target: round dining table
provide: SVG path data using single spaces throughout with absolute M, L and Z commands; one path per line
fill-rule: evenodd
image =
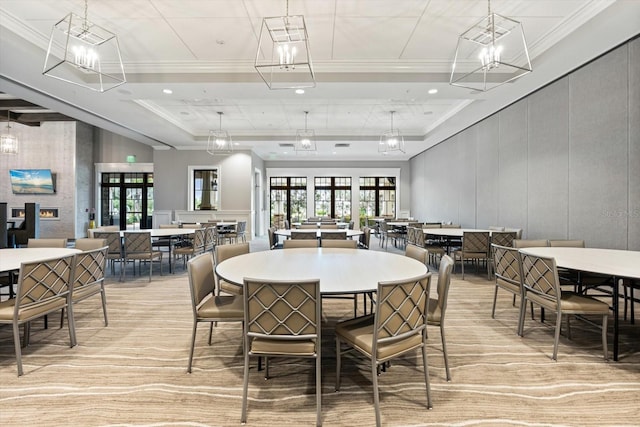
M 408 280 L 422 275 L 428 272 L 426 265 L 410 257 L 385 252 L 358 249 L 328 248 L 303 248 L 261 251 L 236 256 L 223 261 L 216 266 L 217 275 L 226 281 L 242 286 L 245 277 L 266 280 L 306 280 L 319 279 L 321 292 L 324 295 L 352 294 L 376 291 L 378 282 L 402 280 Z
M 570 247 L 532 247 L 519 249 L 520 253 L 536 256 L 554 258 L 557 267 L 583 272 L 594 273 L 611 277 L 613 282 L 612 291 L 612 306 L 614 325 L 613 359 L 618 361 L 619 343 L 619 285 L 618 281 L 625 278 L 634 279 L 640 279 L 640 251 L 634 251 L 613 249 Z
M 20 269 L 21 263 L 37 261 L 59 257 L 81 252 L 81 250 L 69 248 L 11 248 L 7 249 L 0 249 L 0 272 L 4 272 L 18 270 Z

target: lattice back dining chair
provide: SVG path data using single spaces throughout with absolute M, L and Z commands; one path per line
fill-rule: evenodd
M 94 238 L 99 239 L 106 239 L 108 247 L 107 258 L 111 265 L 111 274 L 115 276 L 115 262 L 120 263 L 120 281 L 123 281 L 124 257 L 124 251 L 122 243 L 122 239 L 119 232 L 94 232 Z
M 22 355 L 19 326 L 24 325 L 23 339 L 25 348 L 29 345 L 30 322 L 35 319 L 43 317 L 52 312 L 67 308 L 68 328 L 71 348 L 76 345 L 75 325 L 73 316 L 72 293 L 72 287 L 74 264 L 74 254 L 39 261 L 22 263 L 20 268 L 15 298 L 0 302 L 0 324 L 7 324 L 12 325 L 18 376 L 23 376 Z
M 72 299 L 73 305 L 100 293 L 105 327 L 108 326 L 107 304 L 104 284 L 106 263 L 107 260 L 108 246 L 104 245 L 103 247 L 75 254 L 74 271 L 73 278 L 74 282 L 73 286 Z M 64 308 L 61 314 L 60 327 L 62 327 L 64 322 Z M 91 240 L 104 241 L 104 239 L 86 239 Z
M 122 269 L 122 279 L 124 282 L 126 275 L 126 264 L 129 260 L 133 262 L 133 267 L 134 275 L 135 277 L 135 261 L 138 260 L 138 271 L 140 275 L 140 270 L 142 261 L 149 262 L 149 283 L 152 277 L 153 261 L 157 259 L 159 262 L 160 270 L 160 274 L 163 275 L 162 266 L 162 261 L 163 253 L 160 251 L 154 251 L 152 245 L 151 236 L 151 232 L 132 232 L 124 231 L 124 265 Z
M 437 288 L 438 298 L 429 298 L 428 309 L 428 325 L 438 326 L 440 329 L 441 340 L 447 381 L 451 381 L 451 375 L 449 367 L 448 356 L 445 335 L 445 316 L 447 307 L 448 297 L 451 279 L 451 274 L 453 269 L 454 263 L 453 259 L 449 255 L 445 255 L 441 258 L 438 270 L 438 279 Z
M 341 379 L 341 354 L 354 350 L 365 356 L 371 363 L 371 372 L 376 420 L 376 427 L 381 425 L 380 407 L 377 376 L 379 366 L 388 361 L 409 352 L 421 349 L 427 398 L 427 408 L 432 409 L 426 347 L 426 333 L 429 291 L 431 274 L 427 274 L 408 280 L 378 283 L 376 313 L 336 323 L 336 391 L 340 391 Z M 348 345 L 348 349 L 342 350 L 342 344 Z
M 594 298 L 570 292 L 561 291 L 555 258 L 534 256 L 519 252 L 522 275 L 522 284 L 524 297 L 523 305 L 528 301 L 557 313 L 555 329 L 554 344 L 552 359 L 556 361 L 563 313 L 567 315 L 567 335 L 570 340 L 570 325 L 569 316 L 574 315 L 599 315 L 602 319 L 601 329 L 604 358 L 608 361 L 607 334 L 607 326 L 609 311 L 609 305 Z M 525 316 L 521 314 L 519 329 L 523 335 Z
M 499 231 L 493 231 L 490 235 L 490 245 L 493 246 L 494 245 L 506 247 L 513 247 L 513 242 L 516 238 L 516 233 L 513 231 Z M 493 276 L 494 264 L 494 259 L 492 250 L 490 247 L 490 257 L 488 263 L 491 269 L 491 273 Z M 495 227 L 500 228 L 504 229 L 504 227 Z
M 207 230 L 214 227 L 206 227 L 204 228 L 199 228 L 194 230 L 193 239 L 190 246 L 178 247 L 174 249 L 174 253 L 175 257 L 182 256 L 183 260 L 183 264 L 186 269 L 186 259 L 202 254 L 206 248 Z
M 462 273 L 462 278 L 464 281 L 465 269 L 465 260 L 473 260 L 476 264 L 476 269 L 478 261 L 483 261 L 487 262 L 487 277 L 490 281 L 490 268 L 488 267 L 489 253 L 489 232 L 477 232 L 463 231 L 462 249 L 453 252 L 453 259 L 460 261 Z
M 417 228 L 415 232 L 416 245 L 423 248 L 427 249 L 429 256 L 429 263 L 436 266 L 437 258 L 441 261 L 443 256 L 447 254 L 446 250 L 436 241 L 427 241 L 424 229 Z
M 217 227 L 215 223 L 207 225 L 204 230 L 205 237 L 204 240 L 204 246 L 203 250 L 206 252 L 213 252 L 215 247 L 218 242 L 218 238 Z
M 297 281 L 272 281 L 245 277 L 244 284 L 244 373 L 241 423 L 246 423 L 249 377 L 249 360 L 251 356 L 266 356 L 265 380 L 269 378 L 269 356 L 315 358 L 316 395 L 316 425 L 321 426 L 321 397 L 322 393 L 321 382 L 321 297 L 319 280 Z
M 518 319 L 517 334 L 521 336 L 520 325 L 520 319 L 526 310 L 522 288 L 522 277 L 520 261 L 518 253 L 518 249 L 509 247 L 492 244 L 493 260 L 495 267 L 495 283 L 493 303 L 491 317 L 495 319 L 495 312 L 497 301 L 498 290 L 501 289 L 511 293 L 514 299 L 512 303 L 515 307 L 516 298 L 519 298 L 520 304 Z M 533 314 L 533 306 L 532 308 L 532 316 Z
M 292 229 L 291 234 L 291 239 L 294 240 L 316 240 L 317 238 L 317 232 L 313 231 L 293 231 Z
M 216 265 L 224 261 L 225 260 L 236 256 L 250 253 L 250 248 L 249 243 L 235 243 L 237 244 L 217 245 L 214 252 L 215 256 L 214 260 Z M 222 280 L 216 273 L 215 277 L 217 293 L 218 295 L 222 291 L 236 295 L 242 295 L 242 286 Z
M 417 260 L 423 264 L 427 265 L 428 259 L 428 251 L 424 248 L 413 245 L 408 245 L 405 250 L 405 256 L 407 256 Z
M 513 242 L 513 247 L 518 249 L 532 247 L 549 247 L 549 241 L 545 239 L 514 239 Z
M 321 240 L 346 240 L 347 236 L 347 231 L 342 231 L 344 232 L 321 232 L 320 235 Z
M 206 322 L 210 324 L 208 343 L 211 346 L 213 324 L 219 322 L 244 322 L 243 299 L 238 296 L 230 296 L 216 295 L 214 275 L 214 261 L 212 252 L 206 252 L 190 259 L 187 265 L 192 306 L 193 322 L 191 342 L 187 372 L 191 374 L 197 328 L 198 324 Z

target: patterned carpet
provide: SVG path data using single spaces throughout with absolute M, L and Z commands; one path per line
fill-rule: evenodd
M 212 346 L 207 345 L 208 328 L 202 324 L 198 331 L 193 373 L 186 374 L 192 319 L 187 277 L 180 267 L 175 275 L 156 276 L 151 284 L 144 278 L 120 284 L 110 278 L 107 290 L 110 325 L 104 328 L 98 297 L 76 306 L 78 346 L 69 349 L 67 330 L 57 328 L 58 319 L 50 319 L 50 329 L 43 329 L 41 321 L 33 325 L 30 346 L 23 350 L 24 376 L 17 378 L 11 327 L 0 326 L 0 426 L 224 426 L 240 424 L 242 381 L 241 325 L 221 324 L 215 329 Z M 550 359 L 553 341 L 553 319 L 544 324 L 527 317 L 524 339 L 515 335 L 517 312 L 508 295 L 501 293 L 495 320 L 490 315 L 494 286 L 481 274 L 468 274 L 464 282 L 457 273 L 452 280 L 446 326 L 453 381 L 446 383 L 438 329 L 430 328 L 429 364 L 434 408 L 428 412 L 419 354 L 393 362 L 389 370 L 380 376 L 382 424 L 392 426 L 490 425 L 565 426 L 640 425 L 640 326 L 622 322 L 620 362 L 603 361 L 599 331 L 580 321 L 572 321 L 572 341 L 562 337 L 557 363 Z M 265 381 L 261 372 L 251 369 L 248 425 L 289 426 L 312 425 L 315 421 L 314 362 L 307 360 L 274 359 L 271 380 Z M 341 392 L 335 393 L 335 346 L 332 334 L 333 324 L 352 315 L 350 301 L 324 300 L 323 313 L 327 320 L 323 332 L 323 422 L 325 426 L 375 425 L 369 366 L 356 357 L 345 358 Z

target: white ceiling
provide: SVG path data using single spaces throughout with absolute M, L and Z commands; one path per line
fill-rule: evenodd
M 393 159 L 407 159 L 638 33 L 640 18 L 640 0 L 492 0 L 491 10 L 522 22 L 535 71 L 515 82 L 481 94 L 447 84 L 458 36 L 487 13 L 487 3 L 482 0 L 289 0 L 289 15 L 303 14 L 307 24 L 317 86 L 298 96 L 291 90 L 270 91 L 253 67 L 262 17 L 285 15 L 285 0 L 89 0 L 88 19 L 117 34 L 128 83 L 101 94 L 40 75 L 52 26 L 69 12 L 84 15 L 83 0 L 0 0 L 0 90 L 150 145 L 158 149 L 205 149 L 209 129 L 218 129 L 218 111 L 224 112 L 222 127 L 230 133 L 238 149 L 250 149 L 266 160 L 384 160 L 378 152 L 379 134 L 390 127 L 390 111 L 395 110 L 394 124 L 405 137 L 407 153 Z M 316 132 L 319 154 L 302 158 L 279 144 L 294 141 L 297 129 L 304 128 L 304 111 L 309 111 L 308 127 Z M 351 147 L 335 149 L 335 143 L 350 143 Z M 163 89 L 172 89 L 172 95 L 163 94 Z M 429 89 L 438 89 L 438 94 L 428 94 Z

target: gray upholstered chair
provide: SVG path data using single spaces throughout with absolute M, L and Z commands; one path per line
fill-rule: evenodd
M 440 330 L 443 354 L 447 381 L 451 381 L 451 375 L 449 367 L 445 335 L 445 318 L 452 271 L 454 264 L 453 258 L 445 254 L 441 259 L 438 271 L 438 279 L 437 288 L 438 298 L 429 298 L 428 309 L 428 316 L 427 321 L 428 325 L 438 326 Z
M 551 238 L 548 242 L 550 247 L 568 247 L 581 248 L 585 248 L 585 241 L 583 240 L 551 240 Z
M 205 252 L 190 259 L 187 265 L 193 315 L 193 327 L 187 372 L 191 374 L 197 328 L 199 323 L 208 322 L 210 325 L 208 344 L 211 345 L 213 324 L 219 322 L 244 322 L 243 302 L 241 297 L 216 295 L 215 289 L 213 252 Z
M 377 308 L 374 314 L 355 318 L 337 323 L 335 331 L 336 335 L 336 391 L 340 391 L 341 377 L 341 354 L 354 350 L 365 356 L 371 363 L 371 375 L 373 387 L 376 427 L 381 425 L 380 407 L 377 376 L 379 366 L 392 359 L 421 348 L 427 399 L 427 408 L 432 409 L 426 347 L 426 333 L 429 290 L 431 275 L 427 274 L 408 281 L 379 282 L 377 292 Z M 344 343 L 348 348 L 342 349 Z
M 139 275 L 142 262 L 149 262 L 149 281 L 151 281 L 153 265 L 153 260 L 159 260 L 160 272 L 162 276 L 162 261 L 163 253 L 160 251 L 154 251 L 152 247 L 151 235 L 150 232 L 130 232 L 124 231 L 124 262 L 125 264 L 122 269 L 122 280 L 125 281 L 126 271 L 126 264 L 129 260 L 133 262 L 134 277 L 135 275 L 135 261 L 138 260 L 138 269 Z
M 108 246 L 106 239 L 90 238 L 80 238 L 75 240 L 75 249 L 83 251 L 89 251 L 107 246 Z
M 250 253 L 250 248 L 249 243 L 235 243 L 237 244 L 218 245 L 215 249 L 215 261 L 216 265 L 227 259 L 240 255 Z M 242 295 L 242 286 L 237 285 L 226 281 L 222 279 L 216 274 L 215 279 L 217 292 L 219 295 L 221 291 L 236 295 Z
M 460 261 L 462 273 L 462 278 L 464 281 L 465 269 L 465 261 L 472 260 L 477 264 L 479 261 L 483 261 L 487 262 L 487 277 L 490 281 L 489 254 L 489 232 L 464 231 L 463 233 L 462 248 L 459 250 L 453 252 L 453 259 Z
M 359 236 L 359 241 L 358 243 L 360 248 L 367 249 L 371 248 L 370 247 L 370 240 L 372 228 L 365 226 L 363 229 L 363 234 Z
M 413 258 L 426 265 L 428 261 L 428 251 L 424 248 L 413 245 L 407 245 L 405 252 L 405 256 Z
M 329 239 L 321 241 L 321 246 L 325 248 L 342 248 L 357 249 L 358 245 L 358 240 L 343 240 Z
M 67 248 L 67 238 L 29 238 L 27 244 L 27 248 Z
M 303 248 L 318 247 L 318 243 L 319 243 L 317 239 L 309 240 L 306 239 L 298 240 L 289 239 L 284 241 L 282 247 L 284 249 Z
M 549 247 L 549 241 L 545 239 L 514 239 L 513 242 L 513 247 L 518 249 L 530 247 Z
M 20 339 L 20 325 L 24 325 L 24 348 L 29 345 L 30 322 L 35 319 L 43 317 L 52 312 L 67 308 L 68 328 L 71 348 L 76 345 L 75 326 L 71 298 L 74 262 L 75 256 L 71 255 L 21 264 L 15 298 L 0 302 L 0 324 L 12 325 L 18 376 L 23 374 L 21 343 Z
M 554 311 L 557 315 L 555 328 L 554 345 L 552 359 L 557 361 L 557 354 L 563 314 L 567 319 L 567 335 L 570 339 L 570 323 L 569 319 L 571 315 L 591 315 L 600 316 L 602 320 L 601 330 L 604 358 L 608 361 L 607 336 L 607 326 L 609 311 L 609 305 L 594 298 L 570 292 L 561 291 L 555 259 L 530 255 L 519 252 L 522 273 L 523 305 L 527 302 L 531 302 L 547 310 Z M 524 329 L 524 317 L 521 313 L 519 329 L 523 335 Z
M 249 377 L 249 361 L 251 356 L 266 357 L 265 379 L 269 379 L 269 356 L 281 356 L 297 358 L 315 358 L 316 396 L 316 425 L 321 426 L 321 397 L 322 393 L 321 382 L 321 303 L 320 284 L 318 280 L 302 281 L 270 281 L 252 278 L 245 278 L 244 283 L 244 373 L 241 423 L 245 423 L 247 419 L 247 408 Z

